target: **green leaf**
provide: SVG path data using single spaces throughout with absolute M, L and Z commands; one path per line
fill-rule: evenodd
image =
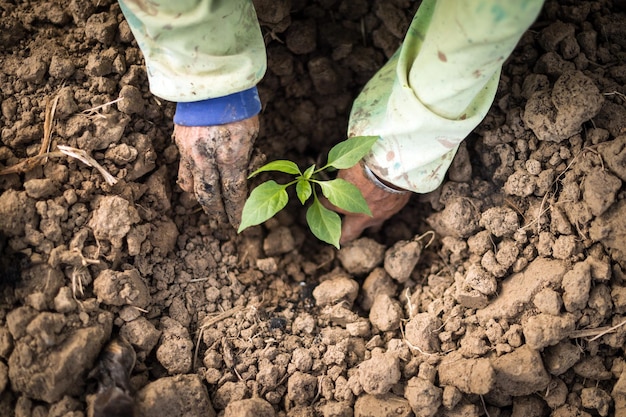
M 312 189 L 311 185 L 309 181 L 305 179 L 299 179 L 297 183 L 296 184 L 296 192 L 298 197 L 302 204 L 303 204 L 308 200 L 312 193 Z
M 264 165 L 250 174 L 247 179 L 249 179 L 253 177 L 262 172 L 271 171 L 277 171 L 289 174 L 296 175 L 301 174 L 299 167 L 293 162 L 288 160 L 276 160 Z
M 324 207 L 316 197 L 307 211 L 306 216 L 307 222 L 312 233 L 320 240 L 330 244 L 339 249 L 339 241 L 341 234 L 341 220 L 338 214 Z
M 301 175 L 306 179 L 312 178 L 311 177 L 312 175 L 315 170 L 316 165 L 314 164 L 305 170 L 305 172 Z
M 352 167 L 367 154 L 373 145 L 379 138 L 379 136 L 359 136 L 357 137 L 353 137 L 337 144 L 329 152 L 327 166 L 331 166 L 337 169 L 344 169 Z
M 323 194 L 331 203 L 340 208 L 353 213 L 362 213 L 371 216 L 372 214 L 368 206 L 359 189 L 351 183 L 342 179 L 338 178 L 330 181 L 319 181 L 316 183 L 320 185 Z
M 261 184 L 253 190 L 244 205 L 241 223 L 238 229 L 238 233 L 250 227 L 264 222 L 273 216 L 286 206 L 288 199 L 288 195 L 286 191 L 287 186 L 279 184 L 271 180 Z

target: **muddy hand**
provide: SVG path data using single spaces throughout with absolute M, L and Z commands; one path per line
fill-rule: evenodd
M 360 190 L 370 209 L 372 216 L 361 214 L 349 213 L 335 207 L 332 208 L 339 213 L 344 214 L 340 243 L 344 244 L 357 238 L 367 228 L 380 226 L 385 221 L 402 209 L 409 201 L 411 193 L 407 191 L 396 190 L 392 191 L 373 181 L 370 176 L 366 173 L 364 164 L 362 162 L 350 168 L 339 171 L 338 177 L 350 182 L 356 186 Z
M 228 222 L 235 228 L 239 225 L 242 211 L 247 195 L 247 176 L 249 160 L 259 128 L 258 115 L 254 117 L 236 122 L 222 125 L 194 127 L 175 125 L 174 135 L 180 154 L 180 161 L 178 183 L 183 190 L 194 194 L 206 213 L 221 224 Z

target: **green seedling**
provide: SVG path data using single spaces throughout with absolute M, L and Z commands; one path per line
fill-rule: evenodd
M 266 164 L 249 175 L 249 179 L 263 172 L 274 171 L 293 175 L 294 179 L 284 185 L 271 180 L 262 183 L 253 190 L 245 203 L 238 232 L 262 223 L 271 218 L 287 205 L 289 197 L 287 188 L 295 184 L 296 196 L 303 205 L 312 198 L 313 200 L 306 212 L 306 220 L 311 231 L 317 238 L 338 248 L 341 235 L 341 219 L 339 215 L 322 204 L 318 196 L 318 187 L 329 202 L 340 209 L 353 213 L 361 213 L 371 216 L 371 212 L 359 189 L 349 182 L 339 178 L 328 180 L 319 179 L 319 174 L 326 171 L 350 168 L 357 164 L 368 152 L 379 136 L 360 136 L 351 138 L 337 144 L 329 151 L 327 163 L 318 169 L 315 163 L 302 172 L 295 162 L 287 160 L 277 160 Z

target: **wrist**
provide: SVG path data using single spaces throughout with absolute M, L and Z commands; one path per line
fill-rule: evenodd
M 379 188 L 383 189 L 387 192 L 394 194 L 405 194 L 410 192 L 410 191 L 398 188 L 384 180 L 380 178 L 362 161 L 361 163 L 366 177 Z
M 252 88 L 225 96 L 198 101 L 190 102 L 181 102 L 177 103 L 176 110 L 174 117 L 174 123 L 183 126 L 206 126 L 221 125 L 231 123 L 250 118 L 258 114 L 261 109 L 261 104 L 257 88 L 252 86 Z

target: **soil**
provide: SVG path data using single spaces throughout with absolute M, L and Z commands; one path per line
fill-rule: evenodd
M 30 2 L 0 1 L 1 164 L 12 168 L 0 175 L 0 231 L 2 235 L 2 279 L 0 295 L 0 416 L 85 416 L 92 402 L 122 404 L 124 394 L 105 396 L 114 381 L 124 389 L 127 369 L 133 369 L 127 386 L 138 416 L 535 416 L 626 416 L 626 208 L 626 17 L 623 0 L 550 1 L 504 66 L 498 95 L 488 115 L 461 147 L 445 183 L 433 194 L 414 196 L 406 208 L 381 228 L 338 250 L 320 243 L 308 232 L 299 203 L 292 203 L 273 220 L 238 235 L 209 221 L 194 199 L 176 186 L 178 152 L 171 138 L 173 105 L 149 94 L 142 56 L 115 0 L 55 0 Z M 349 107 L 363 85 L 398 47 L 418 1 L 260 0 L 255 2 L 267 44 L 270 69 L 259 87 L 263 102 L 262 127 L 251 169 L 270 159 L 294 159 L 305 167 L 345 137 Z M 82 150 L 115 179 L 108 183 L 101 171 L 57 150 L 61 144 Z M 36 159 L 49 137 L 51 157 Z

